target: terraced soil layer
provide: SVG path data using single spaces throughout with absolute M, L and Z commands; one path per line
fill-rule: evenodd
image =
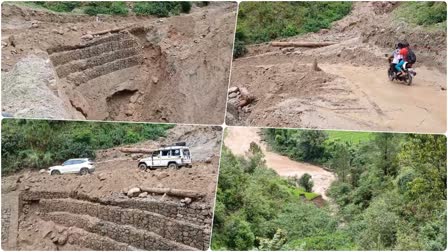
M 106 16 L 92 17 L 84 15 L 64 14 L 57 14 L 42 10 L 31 9 L 9 3 L 2 5 L 2 111 L 17 117 L 144 121 L 221 124 L 224 116 L 226 94 L 233 43 L 233 32 L 235 24 L 236 4 L 228 2 L 212 3 L 206 7 L 193 7 L 191 13 L 161 19 L 133 16 L 124 17 Z

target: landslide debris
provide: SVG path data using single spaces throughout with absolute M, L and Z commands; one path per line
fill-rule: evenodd
M 239 106 L 240 99 L 234 95 L 229 94 L 226 119 L 227 124 L 232 125 L 282 127 L 299 127 L 333 129 L 414 131 L 421 132 L 444 132 L 446 128 L 446 47 L 446 32 L 441 30 L 429 30 L 422 27 L 416 27 L 395 19 L 392 12 L 400 4 L 385 2 L 353 2 L 353 10 L 348 16 L 332 24 L 331 29 L 323 29 L 315 33 L 311 33 L 262 44 L 248 46 L 246 56 L 233 60 L 230 86 L 247 89 L 249 93 L 256 97 L 256 101 L 244 107 Z M 390 82 L 386 74 L 388 65 L 385 54 L 390 54 L 396 43 L 407 39 L 418 56 L 416 67 L 418 74 L 414 79 L 413 85 L 408 87 L 398 82 Z M 429 41 L 428 37 L 435 38 Z
M 166 138 L 162 138 L 157 141 L 149 141 L 127 146 L 134 147 L 157 148 L 164 144 L 171 144 L 182 140 L 190 147 L 193 163 L 193 168 L 169 169 L 162 169 L 142 171 L 137 168 L 138 161 L 134 154 L 121 153 L 115 148 L 97 151 L 96 171 L 88 175 L 66 175 L 52 176 L 44 172 L 26 171 L 2 178 L 2 247 L 17 250 L 129 250 L 143 249 L 148 250 L 205 250 L 209 246 L 213 207 L 217 180 L 220 145 L 222 138 L 222 127 L 185 126 L 179 125 L 169 130 Z
M 114 120 L 171 122 L 221 124 L 225 108 L 225 91 L 228 84 L 228 80 L 236 12 L 236 4 L 228 1 L 223 3 L 213 3 L 203 7 L 194 7 L 189 14 L 164 18 L 136 16 L 113 16 L 103 15 L 95 17 L 84 15 L 55 13 L 7 3 L 2 6 L 2 58 L 3 94 L 10 94 L 12 88 L 27 92 L 17 77 L 22 65 L 36 65 L 29 69 L 29 76 L 33 76 L 35 88 L 44 90 L 49 89 L 57 95 L 53 97 L 48 92 L 42 93 L 41 102 L 36 98 L 25 103 L 26 96 L 13 102 L 7 99 L 2 102 L 3 111 L 17 117 L 37 117 L 41 118 Z M 64 112 L 55 113 L 45 105 L 45 100 L 54 100 Z M 36 54 L 45 62 L 47 66 L 38 68 L 35 61 Z M 34 111 L 27 112 L 28 107 L 35 107 Z

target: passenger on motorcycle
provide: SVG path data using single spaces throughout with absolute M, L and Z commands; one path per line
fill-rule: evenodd
M 397 70 L 399 76 L 401 74 L 405 74 L 405 73 L 402 67 L 408 60 L 409 45 L 407 42 L 403 42 L 405 43 L 402 43 L 402 47 L 399 51 L 399 54 L 401 58 L 398 63 L 398 64 L 395 65 L 395 69 Z
M 396 48 L 393 52 L 389 59 L 391 63 L 390 67 L 394 73 L 401 71 L 396 69 L 396 65 L 399 64 L 399 63 L 402 58 L 401 54 L 400 56 L 400 51 L 403 47 L 403 45 L 401 42 L 397 44 Z

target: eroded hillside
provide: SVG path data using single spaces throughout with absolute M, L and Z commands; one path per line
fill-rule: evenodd
M 223 120 L 235 23 L 236 3 L 213 3 L 205 7 L 194 7 L 189 14 L 164 18 L 134 16 L 122 17 L 102 15 L 94 17 L 85 15 L 52 13 L 48 11 L 9 4 L 2 4 L 2 111 L 16 117 L 142 121 L 146 121 L 221 124 Z

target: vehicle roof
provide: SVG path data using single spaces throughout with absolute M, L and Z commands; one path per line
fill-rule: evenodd
M 189 149 L 189 147 L 183 146 L 169 146 L 165 147 L 162 147 L 157 150 L 164 150 L 179 149 Z

